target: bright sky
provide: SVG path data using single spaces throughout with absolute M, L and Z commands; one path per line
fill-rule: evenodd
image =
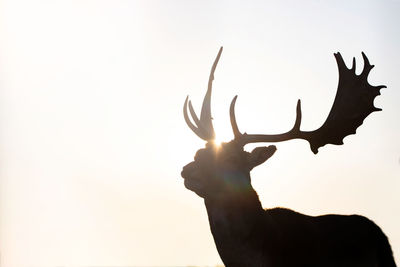
M 265 208 L 281 206 L 312 215 L 331 213 L 365 215 L 377 223 L 389 237 L 398 263 L 400 258 L 400 119 L 400 80 L 398 73 L 400 66 L 400 1 L 290 1 L 193 1 L 41 0 L 1 0 L 0 5 L 0 262 L 1 267 L 50 266 L 133 266 L 214 265 L 221 262 L 214 245 L 202 199 L 184 188 L 180 173 L 182 166 L 191 161 L 196 150 L 204 146 L 204 142 L 192 133 L 184 123 L 181 107 L 188 93 L 199 111 L 211 66 L 221 44 L 224 50 L 215 75 L 213 102 L 214 125 L 219 139 L 231 140 L 228 110 L 232 96 L 239 94 L 236 110 L 240 130 L 252 133 L 275 133 L 287 131 L 293 125 L 296 101 L 302 99 L 303 117 L 302 130 L 314 130 L 324 122 L 335 96 L 338 76 L 333 52 L 340 51 L 348 65 L 356 55 L 359 72 L 362 67 L 361 51 L 365 52 L 375 66 L 369 78 L 370 83 L 388 85 L 374 103 L 384 111 L 370 115 L 354 136 L 346 137 L 344 146 L 324 146 L 315 157 L 304 140 L 278 144 L 278 151 L 270 161 L 251 172 L 253 183 Z

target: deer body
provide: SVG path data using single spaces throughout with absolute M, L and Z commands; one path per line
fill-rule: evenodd
M 345 216 L 341 215 L 307 216 L 288 209 L 277 208 L 266 210 L 259 209 L 260 204 L 255 202 L 249 203 L 255 207 L 242 207 L 238 209 L 232 206 L 228 208 L 219 202 L 205 201 L 211 230 L 217 248 L 222 260 L 227 267 L 242 266 L 272 266 L 276 267 L 293 266 L 317 267 L 322 266 L 361 266 L 365 267 L 372 266 L 395 266 L 391 252 L 391 249 L 386 237 L 379 227 L 365 217 L 355 215 Z M 254 208 L 252 213 L 243 210 Z
M 277 267 L 284 266 L 365 266 L 395 266 L 388 264 L 381 264 L 379 262 L 392 261 L 390 253 L 384 255 L 385 250 L 390 251 L 386 237 L 374 223 L 363 217 L 354 215 L 350 216 L 329 215 L 314 217 L 303 215 L 290 210 L 283 209 L 259 210 L 246 219 L 240 216 L 249 216 L 248 212 L 243 214 L 238 211 L 227 210 L 215 203 L 211 204 L 206 202 L 211 230 L 220 256 L 226 266 L 273 266 Z M 237 228 L 237 224 L 244 226 L 244 229 Z
M 339 215 L 307 216 L 288 209 L 278 208 L 263 210 L 257 194 L 251 185 L 250 170 L 264 162 L 276 152 L 276 146 L 258 147 L 251 152 L 243 151 L 246 144 L 258 142 L 279 142 L 297 138 L 306 139 L 310 144 L 311 149 L 316 155 L 318 148 L 328 144 L 343 145 L 343 138 L 350 134 L 354 134 L 357 128 L 370 113 L 381 110 L 373 106 L 374 99 L 385 86 L 371 86 L 367 80 L 369 72 L 373 67 L 363 52 L 364 67 L 360 75 L 355 74 L 355 59 L 351 69 L 347 68 L 340 54 L 335 54 L 339 70 L 339 84 L 335 100 L 327 119 L 319 129 L 312 131 L 300 131 L 301 111 L 300 100 L 297 105 L 295 124 L 291 130 L 282 134 L 272 135 L 240 133 L 234 113 L 236 97 L 232 101 L 230 111 L 231 122 L 234 135 L 233 140 L 218 147 L 213 143 L 215 136 L 211 119 L 211 92 L 215 69 L 222 52 L 221 48 L 211 70 L 207 92 L 203 102 L 200 119 L 195 113 L 191 103 L 187 97 L 184 106 L 184 118 L 190 129 L 201 138 L 207 141 L 206 147 L 197 151 L 194 161 L 184 166 L 181 174 L 184 179 L 185 187 L 203 198 L 207 211 L 211 230 L 217 249 L 226 267 L 356 267 L 396 267 L 391 248 L 386 236 L 376 224 L 364 217 L 356 215 L 343 216 Z M 193 121 L 189 119 L 187 109 L 189 109 Z
M 386 237 L 379 227 L 371 221 L 364 217 L 356 215 L 337 215 L 307 216 L 288 209 L 278 208 L 263 210 L 257 194 L 251 185 L 250 170 L 254 166 L 249 160 L 251 154 L 266 161 L 275 151 L 275 146 L 270 146 L 260 152 L 256 150 L 251 153 L 241 151 L 242 156 L 232 156 L 231 144 L 225 144 L 222 149 L 208 147 L 198 151 L 194 161 L 183 168 L 182 175 L 185 179 L 185 186 L 204 198 L 212 234 L 218 251 L 226 267 L 265 267 L 271 266 L 275 267 L 298 266 L 311 267 L 330 266 L 335 267 L 353 266 L 373 267 L 388 266 L 395 267 L 390 245 Z

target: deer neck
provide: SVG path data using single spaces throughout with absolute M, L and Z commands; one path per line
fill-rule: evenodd
M 262 245 L 258 243 L 262 234 L 261 227 L 263 224 L 263 217 L 264 211 L 262 207 L 257 194 L 251 185 L 234 193 L 224 194 L 214 198 L 206 198 L 205 202 L 212 234 L 219 253 L 222 259 L 227 266 L 235 266 L 249 262 L 242 262 L 240 258 L 244 260 L 252 259 L 257 260 L 260 256 L 258 248 Z

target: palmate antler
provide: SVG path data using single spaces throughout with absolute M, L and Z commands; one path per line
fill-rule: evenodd
M 298 100 L 296 111 L 296 119 L 293 128 L 289 131 L 285 133 L 272 135 L 241 133 L 237 125 L 234 111 L 237 95 L 233 98 L 230 108 L 230 118 L 234 136 L 234 141 L 243 146 L 250 143 L 263 142 L 279 142 L 294 139 L 302 139 L 307 140 L 310 144 L 311 150 L 316 154 L 319 148 L 327 144 L 332 144 L 339 145 L 343 144 L 343 138 L 351 134 L 355 134 L 356 130 L 370 113 L 382 110 L 375 107 L 373 103 L 376 96 L 380 95 L 380 89 L 387 87 L 383 85 L 377 86 L 373 86 L 368 83 L 368 75 L 373 67 L 364 53 L 362 55 L 364 62 L 364 67 L 362 72 L 359 76 L 355 73 L 356 65 L 354 57 L 351 69 L 347 68 L 340 53 L 335 54 L 339 72 L 339 82 L 336 96 L 330 112 L 324 124 L 318 129 L 313 131 L 300 131 L 301 117 L 301 102 Z M 215 136 L 211 119 L 211 93 L 212 83 L 216 66 L 222 52 L 222 46 L 211 70 L 208 86 L 208 90 L 204 99 L 200 121 L 197 117 L 189 100 L 189 109 L 193 119 L 197 127 L 192 124 L 187 114 L 188 98 L 186 98 L 184 109 L 184 116 L 187 123 L 192 130 L 201 138 L 209 142 L 213 140 Z

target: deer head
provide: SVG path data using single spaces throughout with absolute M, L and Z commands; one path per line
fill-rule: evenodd
M 387 87 L 385 85 L 373 86 L 367 82 L 369 73 L 373 67 L 364 53 L 362 55 L 364 62 L 364 66 L 360 75 L 356 75 L 356 62 L 354 57 L 351 69 L 347 68 L 340 53 L 334 54 L 337 62 L 339 73 L 339 82 L 336 96 L 330 112 L 326 120 L 321 127 L 313 131 L 300 131 L 301 119 L 301 101 L 297 102 L 295 125 L 287 133 L 275 134 L 249 134 L 240 132 L 235 117 L 235 104 L 238 96 L 233 97 L 230 107 L 230 117 L 234 139 L 218 148 L 214 143 L 215 134 L 212 123 L 211 110 L 211 101 L 212 83 L 214 79 L 214 73 L 222 52 L 223 48 L 221 47 L 212 67 L 209 78 L 207 91 L 203 101 L 200 118 L 196 115 L 188 96 L 185 101 L 183 111 L 185 120 L 190 129 L 203 140 L 207 141 L 206 148 L 200 150 L 196 153 L 195 160 L 183 168 L 182 175 L 185 179 L 185 186 L 202 197 L 226 190 L 236 190 L 245 186 L 250 186 L 250 178 L 249 173 L 251 169 L 267 160 L 276 150 L 275 146 L 258 147 L 251 152 L 244 151 L 243 147 L 247 144 L 261 142 L 280 142 L 295 139 L 303 139 L 308 141 L 311 149 L 314 154 L 318 153 L 318 149 L 327 144 L 341 145 L 345 136 L 355 134 L 356 130 L 370 113 L 381 110 L 373 105 L 374 98 L 380 94 L 380 89 Z M 189 119 L 188 109 L 192 118 L 193 122 Z

